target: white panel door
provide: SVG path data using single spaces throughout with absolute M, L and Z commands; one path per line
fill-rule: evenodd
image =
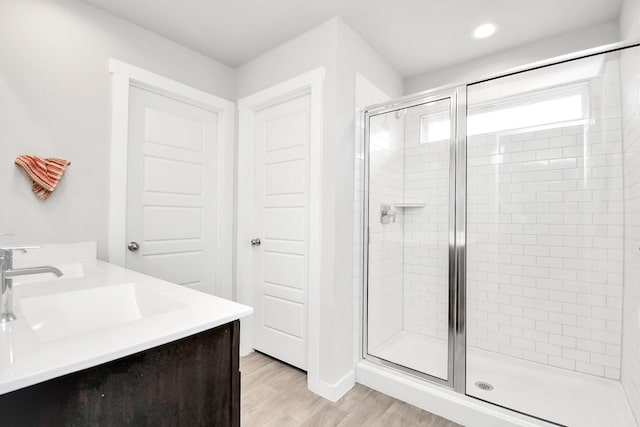
M 126 267 L 134 270 L 176 283 L 211 293 L 215 292 L 215 238 L 216 214 L 215 210 L 217 114 L 185 102 L 132 86 L 130 96 L 129 123 L 127 209 L 127 242 L 135 242 L 140 246 L 137 251 L 127 250 Z
M 310 122 L 310 97 L 306 95 L 259 111 L 255 117 L 254 152 L 255 166 L 253 228 L 254 236 L 262 241 L 260 245 L 254 245 L 255 312 L 253 345 L 256 349 L 302 369 L 307 367 L 306 321 L 308 230 L 308 162 Z

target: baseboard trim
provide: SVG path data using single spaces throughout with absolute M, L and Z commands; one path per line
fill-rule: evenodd
M 332 402 L 336 402 L 350 390 L 355 384 L 355 370 L 351 370 L 335 383 L 333 385 L 320 380 L 315 385 L 308 383 L 309 390 Z

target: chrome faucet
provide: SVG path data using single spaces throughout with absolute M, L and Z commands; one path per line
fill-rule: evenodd
M 27 249 L 35 249 L 40 247 L 13 247 L 11 248 L 0 248 L 0 280 L 1 286 L 0 309 L 0 324 L 11 322 L 17 318 L 13 313 L 12 301 L 13 297 L 13 278 L 17 276 L 38 274 L 45 273 L 50 273 L 55 274 L 58 278 L 64 274 L 58 269 L 51 266 L 46 266 L 19 268 L 13 269 L 13 255 L 14 251 L 19 251 L 26 254 Z

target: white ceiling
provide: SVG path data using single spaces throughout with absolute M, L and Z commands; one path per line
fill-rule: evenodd
M 580 28 L 617 19 L 622 0 L 164 0 L 83 0 L 100 8 L 191 48 L 228 65 L 236 67 L 335 16 L 339 16 L 364 38 L 405 77 L 460 62 Z M 499 26 L 499 31 L 494 37 L 484 40 L 474 40 L 469 36 L 476 25 L 491 20 Z

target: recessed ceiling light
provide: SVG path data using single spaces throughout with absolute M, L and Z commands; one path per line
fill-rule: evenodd
M 497 26 L 493 24 L 489 23 L 487 23 L 479 26 L 474 30 L 472 34 L 474 38 L 479 39 L 483 39 L 489 37 L 494 34 L 497 30 Z

